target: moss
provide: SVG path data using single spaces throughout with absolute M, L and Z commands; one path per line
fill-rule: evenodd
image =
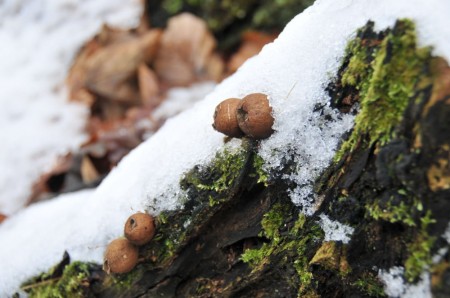
M 53 297 L 57 298 L 70 297 L 85 297 L 89 296 L 89 291 L 88 293 L 90 270 L 92 264 L 79 262 L 74 262 L 65 267 L 61 277 L 45 280 L 32 284 L 26 284 L 21 288 L 28 293 L 29 297 Z
M 352 285 L 357 287 L 358 288 L 364 293 L 371 297 L 386 297 L 383 287 L 379 279 L 371 275 L 366 274 L 361 278 L 352 283 Z
M 104 280 L 103 283 L 105 287 L 110 288 L 116 288 L 117 292 L 125 291 L 133 287 L 133 286 L 142 276 L 143 272 L 139 269 L 139 265 L 137 268 L 128 273 L 122 274 L 107 275 Z
M 185 11 L 193 12 L 203 18 L 207 23 L 209 28 L 216 33 L 220 33 L 233 24 L 240 24 L 243 29 L 253 28 L 254 29 L 271 29 L 280 30 L 296 15 L 313 3 L 313 0 L 285 0 L 273 1 L 265 0 L 261 1 L 253 0 L 223 0 L 219 1 L 207 0 L 160 0 L 151 2 L 149 11 L 151 15 L 159 14 L 161 9 L 168 15 L 173 15 Z M 162 24 L 156 23 L 156 25 L 164 25 Z
M 359 91 L 360 105 L 360 110 L 355 119 L 355 125 L 349 138 L 341 147 L 335 157 L 335 161 L 339 161 L 347 153 L 351 152 L 358 146 L 363 146 L 367 148 L 377 142 L 379 146 L 386 144 L 395 134 L 394 128 L 399 124 L 406 108 L 411 99 L 415 96 L 416 91 L 431 81 L 431 77 L 424 76 L 423 69 L 428 68 L 431 57 L 431 48 L 417 48 L 416 36 L 414 22 L 405 19 L 396 23 L 395 28 L 386 35 L 375 49 L 369 52 L 362 38 L 358 37 L 348 45 L 347 51 L 350 56 L 349 63 L 342 76 L 342 86 L 354 86 Z
M 147 251 L 151 252 L 151 256 L 149 257 L 155 265 L 163 264 L 170 260 L 175 255 L 178 248 L 184 241 L 187 232 L 185 227 L 175 222 L 172 218 L 177 218 L 181 220 L 187 216 L 176 212 L 172 212 L 161 212 L 159 216 L 156 219 L 157 233 L 147 247 Z
M 200 191 L 213 191 L 218 194 L 226 192 L 234 183 L 241 173 L 245 165 L 246 159 L 246 151 L 242 149 L 236 151 L 232 151 L 228 149 L 225 149 L 221 152 L 217 153 L 211 164 L 203 168 L 197 168 L 185 175 L 182 180 L 182 185 L 191 185 Z
M 428 229 L 430 225 L 437 222 L 432 218 L 431 210 L 427 210 L 426 215 L 420 219 L 421 224 L 420 231 L 413 242 L 408 245 L 408 250 L 409 256 L 405 262 L 405 276 L 410 283 L 418 279 L 424 269 L 428 268 L 432 264 L 432 259 L 431 250 L 436 239 L 436 237 L 429 236 Z
M 407 196 L 405 190 L 402 189 L 398 191 L 398 196 L 391 196 L 388 201 L 382 204 L 380 203 L 384 200 L 379 199 L 375 199 L 373 203 L 366 205 L 366 209 L 369 216 L 376 220 L 380 220 L 381 219 L 389 222 L 394 223 L 400 222 L 407 226 L 412 227 L 416 226 L 415 218 L 423 211 L 423 206 L 418 198 L 412 198 Z
M 263 168 L 265 163 L 262 157 L 258 155 L 255 155 L 253 159 L 253 165 L 254 173 L 251 173 L 250 175 L 257 178 L 257 183 L 261 183 L 265 186 L 267 187 L 268 185 L 269 175 Z
M 286 266 L 293 266 L 297 274 L 298 291 L 299 295 L 313 295 L 315 292 L 312 286 L 313 280 L 313 275 L 309 267 L 309 255 L 306 253 L 315 247 L 324 237 L 322 229 L 317 225 L 307 221 L 306 216 L 300 213 L 292 226 L 286 231 L 286 222 L 293 216 L 292 211 L 285 205 L 275 204 L 267 214 L 266 213 L 261 222 L 263 230 L 261 235 L 267 238 L 270 242 L 264 243 L 259 249 L 248 249 L 241 255 L 241 259 L 252 267 L 254 272 L 260 271 L 274 259 L 278 257 L 282 256 L 281 261 L 277 259 L 278 262 L 286 262 Z
M 176 256 L 178 249 L 184 245 L 185 240 L 189 237 L 190 233 L 195 232 L 195 226 L 201 223 L 214 214 L 215 211 L 219 209 L 221 204 L 232 199 L 235 191 L 247 170 L 252 151 L 252 144 L 243 142 L 243 147 L 236 149 L 226 148 L 216 154 L 215 158 L 208 165 L 198 165 L 184 175 L 180 182 L 181 188 L 185 191 L 186 195 L 184 207 L 178 210 L 161 212 L 156 219 L 157 232 L 152 242 L 147 245 L 147 257 L 153 261 L 153 265 L 156 266 L 169 262 Z
M 367 263 L 364 254 L 351 255 L 350 264 L 367 264 L 366 270 L 354 266 L 352 274 L 344 277 L 344 282 L 358 288 L 370 296 L 381 296 L 382 290 L 376 277 L 361 277 L 356 275 L 370 272 L 370 266 L 387 263 L 391 266 L 404 265 L 407 282 L 416 282 L 424 270 L 430 270 L 432 253 L 439 248 L 436 238 L 442 233 L 443 225 L 447 226 L 448 217 L 442 215 L 443 203 L 439 199 L 445 197 L 446 181 L 440 178 L 446 175 L 436 168 L 445 169 L 446 164 L 438 159 L 445 160 L 446 155 L 441 142 L 445 137 L 434 138 L 435 127 L 445 127 L 445 115 L 430 124 L 429 119 L 438 119 L 438 115 L 426 119 L 428 105 L 446 96 L 445 91 L 435 91 L 445 81 L 432 66 L 441 58 L 432 57 L 430 47 L 417 47 L 415 27 L 411 20 L 398 20 L 394 28 L 375 33 L 370 23 L 359 31 L 355 39 L 348 43 L 346 55 L 338 74 L 338 79 L 329 86 L 332 104 L 344 112 L 357 112 L 353 129 L 334 157 L 334 161 L 320 182 L 318 192 L 325 197 L 325 203 L 331 202 L 327 209 L 337 218 L 348 218 L 359 223 L 349 249 L 354 252 L 373 250 Z M 349 214 L 342 207 L 348 207 L 339 196 L 345 191 L 355 211 Z M 336 266 L 336 262 L 323 263 L 329 267 Z M 428 143 L 421 141 L 426 133 Z M 448 64 L 440 62 L 446 70 Z M 434 194 L 430 190 L 443 192 Z M 428 178 L 429 188 L 424 180 Z

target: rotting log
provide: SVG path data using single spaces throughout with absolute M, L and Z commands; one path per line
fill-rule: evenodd
M 356 113 L 355 126 L 342 142 L 334 160 L 316 181 L 315 191 L 321 202 L 316 213 L 306 218 L 291 201 L 288 192 L 295 185 L 264 172 L 255 141 L 243 140 L 242 150 L 220 152 L 210 165 L 199 165 L 186 174 L 180 182 L 187 195 L 183 209 L 161 213 L 157 218 L 157 235 L 153 241 L 140 249 L 142 261 L 131 273 L 123 275 L 106 275 L 98 264 L 67 263 L 67 258 L 51 272 L 35 278 L 24 285 L 24 289 L 33 296 L 67 295 L 85 297 L 370 297 L 385 297 L 379 272 L 397 266 L 404 267 L 405 281 L 415 284 L 425 272 L 431 274 L 432 293 L 436 297 L 450 297 L 449 243 L 441 237 L 449 226 L 450 207 L 450 68 L 444 59 L 432 56 L 430 48 L 418 48 L 413 23 L 402 19 L 393 28 L 380 32 L 374 32 L 372 23 L 368 23 L 349 44 L 337 77 L 328 87 L 332 106 L 344 113 Z M 319 224 L 319 214 L 326 214 L 329 218 L 355 228 L 348 244 L 341 241 L 324 241 L 324 233 Z M 287 160 L 286 169 L 291 166 Z

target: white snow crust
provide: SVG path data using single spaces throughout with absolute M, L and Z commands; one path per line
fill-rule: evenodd
M 377 31 L 392 26 L 397 18 L 412 18 L 416 23 L 421 44 L 434 46 L 434 52 L 450 61 L 450 30 L 447 13 L 450 9 L 450 2 L 443 0 L 422 1 L 418 0 L 320 0 L 290 22 L 274 43 L 266 46 L 259 55 L 249 60 L 232 76 L 217 86 L 204 100 L 199 102 L 192 108 L 167 121 L 159 131 L 123 159 L 94 193 L 85 192 L 61 197 L 53 201 L 30 207 L 0 225 L 0 269 L 0 295 L 13 293 L 23 280 L 57 263 L 65 249 L 76 260 L 102 262 L 101 257 L 107 242 L 121 235 L 124 222 L 131 212 L 143 210 L 156 214 L 161 211 L 180 207 L 180 176 L 195 165 L 208 162 L 224 145 L 223 136 L 213 130 L 211 126 L 214 109 L 219 102 L 229 97 L 242 97 L 253 92 L 262 92 L 269 95 L 274 112 L 276 132 L 268 139 L 261 142 L 260 154 L 265 159 L 267 169 L 278 171 L 281 159 L 295 152 L 295 160 L 299 165 L 295 174 L 284 178 L 294 180 L 299 186 L 291 192 L 292 199 L 305 214 L 312 214 L 314 201 L 311 184 L 317 176 L 330 162 L 342 133 L 350 129 L 353 123 L 353 116 L 338 114 L 327 107 L 329 98 L 324 89 L 336 73 L 347 42 L 354 36 L 357 28 L 364 26 L 369 19 L 375 21 Z M 318 105 L 325 105 L 324 113 L 329 114 L 335 121 L 327 121 L 312 110 Z M 24 245 L 20 237 L 20 232 L 29 229 L 34 229 Z M 240 141 L 235 139 L 230 146 L 238 146 Z M 61 225 L 54 225 L 55 219 Z
M 156 109 L 152 114 L 152 117 L 156 120 L 162 120 L 167 119 L 174 116 L 187 109 L 192 107 L 195 103 L 201 100 L 209 93 L 213 90 L 217 83 L 210 81 L 206 82 L 196 83 L 188 87 L 179 87 L 171 88 L 168 92 L 167 96 L 161 104 Z
M 66 101 L 66 93 L 63 87 L 64 79 L 74 56 L 84 42 L 95 34 L 104 22 L 120 26 L 132 26 L 137 24 L 142 9 L 139 0 L 103 0 L 99 1 L 77 0 L 0 0 L 0 139 L 3 143 L 0 147 L 0 213 L 12 214 L 24 206 L 31 191 L 32 183 L 55 161 L 57 156 L 77 147 L 85 138 L 83 133 L 87 111 L 85 107 Z
M 404 277 L 404 268 L 400 266 L 395 266 L 387 270 L 380 270 L 378 275 L 380 279 L 385 285 L 385 292 L 388 297 L 395 298 L 431 298 L 432 296 L 430 287 L 431 283 L 430 278 L 431 278 L 429 273 L 425 272 L 420 276 L 420 280 L 415 284 L 409 284 L 405 282 Z
M 351 236 L 355 229 L 351 227 L 336 221 L 331 220 L 327 215 L 321 213 L 319 223 L 323 230 L 325 234 L 324 241 L 342 241 L 342 243 L 347 244 L 351 240 Z

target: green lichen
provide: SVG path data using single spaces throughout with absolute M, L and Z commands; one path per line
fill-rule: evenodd
M 380 146 L 385 144 L 395 136 L 394 128 L 399 124 L 406 108 L 411 99 L 415 96 L 416 91 L 431 81 L 430 77 L 424 76 L 423 69 L 428 68 L 431 56 L 430 48 L 417 48 L 417 41 L 414 23 L 406 19 L 398 22 L 393 30 L 388 33 L 374 49 L 368 51 L 363 39 L 358 37 L 348 45 L 347 51 L 351 56 L 348 66 L 342 76 L 342 86 L 354 86 L 359 92 L 360 110 L 355 119 L 355 125 L 352 133 L 349 138 L 341 147 L 335 157 L 335 161 L 339 161 L 346 153 L 351 152 L 358 146 L 368 147 L 377 142 Z
M 62 276 L 56 278 L 44 280 L 36 283 L 26 284 L 21 288 L 28 293 L 29 297 L 44 298 L 52 297 L 50 298 L 79 297 L 88 297 L 89 295 L 88 289 L 89 285 L 88 278 L 90 275 L 90 268 L 91 264 L 79 262 L 74 262 L 65 267 Z

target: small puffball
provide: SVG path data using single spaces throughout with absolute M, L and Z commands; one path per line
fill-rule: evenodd
M 244 135 L 240 128 L 238 124 L 236 112 L 237 108 L 241 101 L 240 99 L 236 98 L 230 98 L 223 101 L 216 107 L 214 115 L 214 119 L 213 128 L 218 131 L 230 137 L 234 137 L 238 138 Z
M 154 236 L 155 232 L 154 218 L 150 215 L 145 213 L 135 213 L 129 217 L 125 224 L 124 229 L 124 234 L 127 239 L 132 243 L 139 246 L 143 245 L 151 241 Z
M 249 137 L 255 139 L 264 139 L 269 137 L 274 132 L 272 128 L 274 121 L 272 114 L 272 108 L 270 107 L 267 95 L 260 93 L 253 93 L 255 94 L 250 94 L 244 97 L 237 109 L 237 118 L 240 129 Z
M 138 261 L 138 248 L 126 239 L 124 238 L 119 238 L 112 241 L 108 246 L 105 253 L 104 257 L 103 270 L 109 274 L 112 273 L 126 273 L 132 270 L 136 265 Z

